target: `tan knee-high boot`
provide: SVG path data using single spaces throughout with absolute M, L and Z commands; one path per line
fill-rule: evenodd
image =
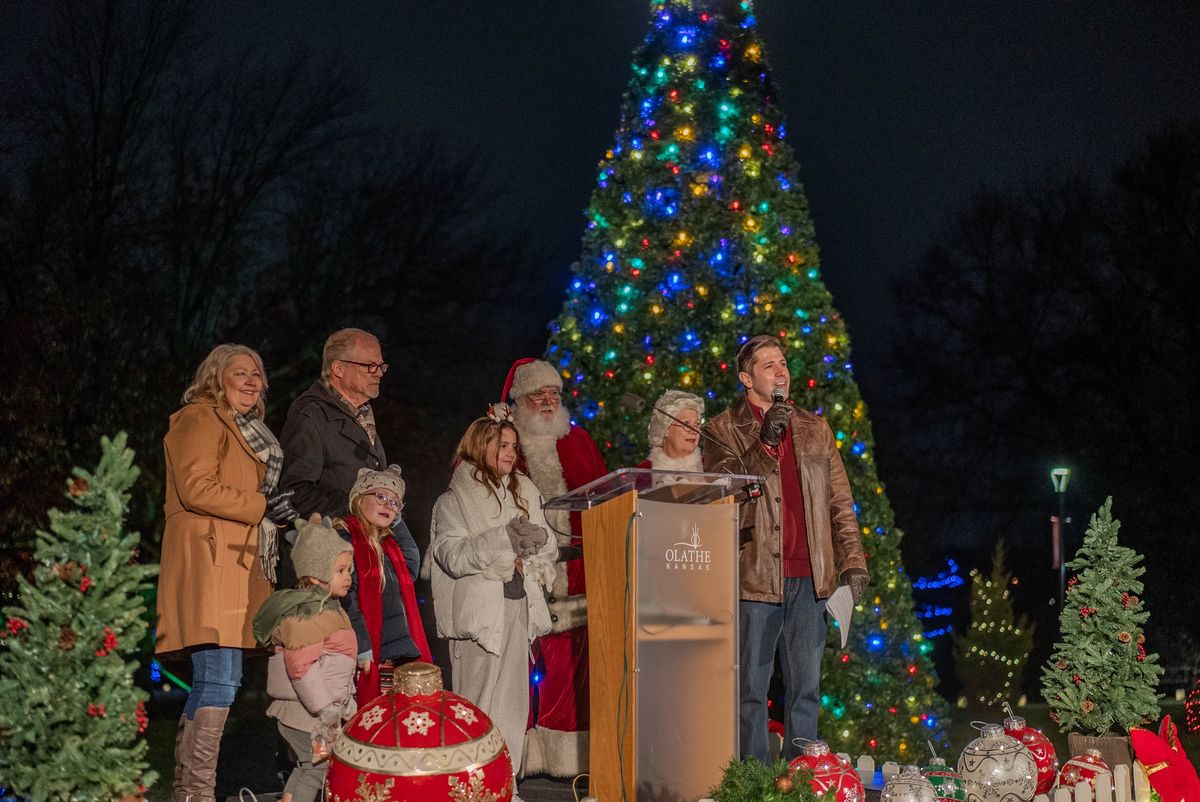
M 172 796 L 172 802 L 215 802 L 215 784 L 220 742 L 229 713 L 229 707 L 203 707 L 196 710 L 194 718 L 187 727 L 187 734 L 184 738 L 185 747 L 182 753 L 182 761 L 177 754 L 177 762 L 183 770 L 178 772 Z
M 179 722 L 175 746 L 175 760 L 172 790 L 169 802 L 186 802 L 186 794 L 183 790 L 185 770 L 185 763 L 190 746 L 191 727 L 192 723 L 185 715 L 181 715 Z

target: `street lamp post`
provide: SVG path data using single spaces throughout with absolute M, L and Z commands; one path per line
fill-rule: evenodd
M 1068 521 L 1065 515 L 1065 498 L 1072 469 L 1065 467 L 1057 467 L 1052 469 L 1050 477 L 1058 500 L 1058 515 L 1053 521 L 1054 525 L 1052 531 L 1053 535 L 1054 557 L 1059 570 L 1058 607 L 1060 614 L 1065 602 L 1065 585 L 1066 581 L 1065 550 L 1066 525 Z

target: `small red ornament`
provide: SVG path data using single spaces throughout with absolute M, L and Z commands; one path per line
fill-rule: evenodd
M 1146 657 L 1146 651 L 1143 645 L 1139 642 L 1137 649 L 1138 649 L 1136 659 L 1139 662 L 1143 662 Z
M 106 713 L 106 709 L 104 705 L 98 705 L 91 702 L 88 707 L 88 713 L 89 717 L 104 717 Z
M 1055 750 L 1050 739 L 1039 730 L 1028 726 L 1024 717 L 1010 716 L 1003 721 L 1005 733 L 1021 742 L 1029 751 L 1033 757 L 1037 770 L 1035 794 L 1048 794 L 1058 776 L 1059 764 Z
M 1067 588 L 1072 589 L 1077 585 L 1079 580 L 1077 576 L 1073 576 L 1067 581 Z
M 1081 618 L 1086 619 L 1088 616 L 1096 613 L 1096 608 L 1095 608 L 1085 606 L 1080 609 Z
M 21 619 L 16 617 L 11 617 L 6 624 L 6 631 L 11 636 L 16 636 L 23 630 L 28 629 L 28 623 Z
M 145 712 L 144 702 L 140 701 L 136 705 L 135 715 L 138 725 L 138 733 L 144 733 L 148 726 L 149 720 L 148 714 Z
M 801 753 L 788 764 L 794 773 L 800 770 L 807 770 L 811 775 L 810 784 L 814 792 L 823 798 L 826 792 L 832 788 L 837 802 L 862 802 L 865 798 L 865 790 L 861 780 L 849 761 L 831 752 L 827 743 L 820 740 L 806 742 Z
M 89 590 L 93 583 L 90 578 L 85 576 L 80 583 L 80 591 L 85 593 Z
M 1082 682 L 1082 677 L 1078 674 L 1072 674 L 1072 681 L 1077 685 Z
M 1085 754 L 1071 758 L 1063 767 L 1058 779 L 1060 786 L 1071 788 L 1080 783 L 1086 783 L 1092 786 L 1092 793 L 1094 798 L 1097 781 L 1107 783 L 1111 788 L 1112 780 L 1112 772 L 1098 749 L 1087 749 Z
M 1128 608 L 1130 604 L 1130 595 L 1128 592 L 1124 592 L 1121 597 L 1122 604 L 1124 608 Z

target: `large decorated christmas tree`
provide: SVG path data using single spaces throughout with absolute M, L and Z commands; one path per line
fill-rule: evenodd
M 0 781 L 17 797 L 41 802 L 75 800 L 136 800 L 155 779 L 145 760 L 147 744 L 140 736 L 149 721 L 143 705 L 148 695 L 131 682 L 136 663 L 132 660 L 145 633 L 143 594 L 158 568 L 134 563 L 140 536 L 123 529 L 130 489 L 138 474 L 123 434 L 113 440 L 103 439 L 101 462 L 93 473 L 77 468 L 68 484 L 68 509 L 49 511 L 50 530 L 37 533 L 37 566 L 32 580 L 18 580 L 20 603 L 5 609 L 0 660 Z
M 942 703 L 933 691 L 936 681 L 928 655 L 932 647 L 921 635 L 899 549 L 900 533 L 876 472 L 870 423 L 852 374 L 847 331 L 822 280 L 815 236 L 806 201 L 749 0 L 652 0 L 649 35 L 636 54 L 616 140 L 599 165 L 580 261 L 574 271 L 563 311 L 552 325 L 547 358 L 560 369 L 575 412 L 607 452 L 609 464 L 636 464 L 646 453 L 644 417 L 621 408 L 618 400 L 628 391 L 653 399 L 668 388 L 686 389 L 705 397 L 709 416 L 731 404 L 740 390 L 733 363 L 738 344 L 758 332 L 778 335 L 787 347 L 795 401 L 829 420 L 850 477 L 873 583 L 856 615 L 847 651 L 827 650 L 823 674 L 821 734 L 837 750 L 915 759 L 927 739 L 942 740 Z

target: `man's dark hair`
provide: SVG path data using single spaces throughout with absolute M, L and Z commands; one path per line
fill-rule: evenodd
M 783 351 L 783 346 L 780 340 L 774 335 L 762 334 L 750 338 L 743 343 L 737 352 L 736 363 L 738 373 L 749 373 L 753 365 L 757 360 L 757 353 L 765 348 L 776 347 Z

